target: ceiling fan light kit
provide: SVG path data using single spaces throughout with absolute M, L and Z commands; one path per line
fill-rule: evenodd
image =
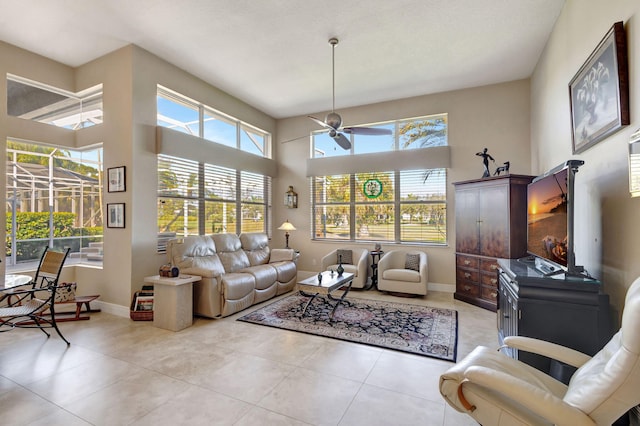
M 332 47 L 332 111 L 326 115 L 324 121 L 318 119 L 312 116 L 307 116 L 321 126 L 329 129 L 329 134 L 339 146 L 346 150 L 351 149 L 351 143 L 344 133 L 351 134 L 374 135 L 388 135 L 392 134 L 391 130 L 387 129 L 363 127 L 342 127 L 342 118 L 339 114 L 335 112 L 335 47 L 339 41 L 336 37 L 329 38 L 329 43 Z

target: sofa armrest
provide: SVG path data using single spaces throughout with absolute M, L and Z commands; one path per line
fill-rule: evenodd
M 295 251 L 292 249 L 272 249 L 270 256 L 269 263 L 273 263 L 281 261 L 294 261 L 295 255 Z
M 207 278 L 216 278 L 221 276 L 221 273 L 219 271 L 215 271 L 210 269 L 194 267 L 186 268 L 180 269 L 181 274 L 201 276 Z

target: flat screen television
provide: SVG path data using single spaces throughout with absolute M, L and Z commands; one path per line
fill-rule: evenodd
M 574 179 L 577 168 L 585 163 L 580 160 L 570 160 L 537 177 L 528 185 L 527 218 L 527 252 L 535 257 L 535 268 L 546 275 L 551 275 L 564 272 L 576 275 L 581 275 L 583 269 L 575 264 L 573 224 L 574 220 Z

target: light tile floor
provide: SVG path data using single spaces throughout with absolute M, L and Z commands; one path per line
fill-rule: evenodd
M 472 425 L 474 420 L 448 407 L 438 392 L 438 378 L 452 363 L 435 359 L 235 321 L 248 311 L 223 319 L 196 319 L 193 326 L 177 333 L 156 328 L 149 322 L 136 322 L 104 313 L 91 313 L 91 320 L 60 323 L 63 334 L 73 343 L 68 348 L 55 333 L 48 339 L 39 330 L 17 330 L 0 334 L 0 425 L 201 425 Z M 380 299 L 455 309 L 459 312 L 458 360 L 479 344 L 497 348 L 496 314 L 453 299 L 451 294 L 432 292 L 425 298 L 399 298 L 372 291 L 353 291 L 348 297 Z

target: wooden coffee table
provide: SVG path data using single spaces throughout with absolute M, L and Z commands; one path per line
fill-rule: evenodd
M 319 282 L 317 274 L 298 283 L 298 287 L 300 294 L 310 298 L 305 305 L 305 306 L 300 316 L 304 316 L 311 302 L 320 294 L 327 295 L 329 299 L 336 302 L 330 315 L 330 319 L 332 319 L 337 308 L 344 300 L 351 288 L 354 275 L 353 273 L 344 272 L 339 276 L 336 272 L 324 271 L 322 274 L 322 281 Z M 340 288 L 344 287 L 346 284 L 346 288 L 340 298 L 333 297 L 331 293 Z

